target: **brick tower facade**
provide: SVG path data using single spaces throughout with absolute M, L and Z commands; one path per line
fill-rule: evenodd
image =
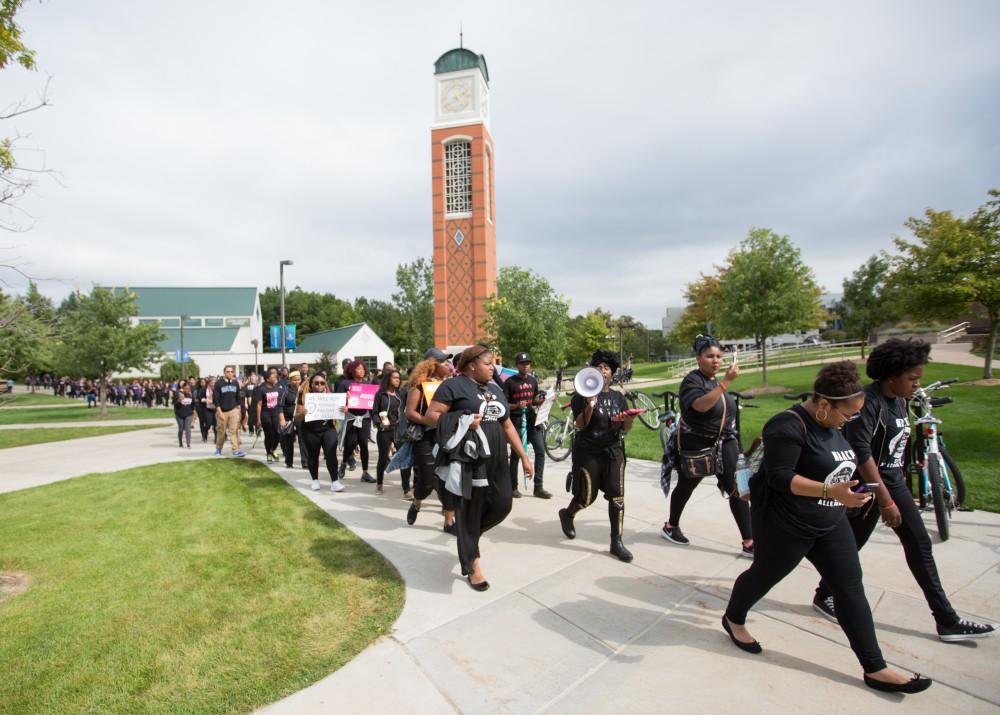
M 431 131 L 435 316 L 435 345 L 447 349 L 458 349 L 472 344 L 484 336 L 485 303 L 496 291 L 497 274 L 495 212 L 493 193 L 494 147 L 488 128 L 489 121 L 488 108 L 489 77 L 485 58 L 463 47 L 446 52 L 435 62 L 435 121 Z

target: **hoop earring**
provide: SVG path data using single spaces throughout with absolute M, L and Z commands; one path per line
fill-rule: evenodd
M 817 421 L 825 423 L 827 418 L 829 415 L 829 410 L 827 410 L 824 414 L 820 414 L 819 410 L 817 410 L 816 415 Z

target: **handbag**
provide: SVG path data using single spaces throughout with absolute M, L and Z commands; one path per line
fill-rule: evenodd
M 676 438 L 679 470 L 682 475 L 688 478 L 698 479 L 710 476 L 716 476 L 719 472 L 719 446 L 727 412 L 725 397 L 723 395 L 723 412 L 718 433 L 715 442 L 712 446 L 696 450 L 682 450 L 680 446 L 680 429 L 676 429 Z
M 394 434 L 394 442 L 399 445 L 409 442 L 419 442 L 423 437 L 425 428 L 424 425 L 410 422 L 406 416 L 405 401 L 400 408 L 400 413 Z M 418 412 L 420 407 L 424 400 L 422 393 L 417 408 Z

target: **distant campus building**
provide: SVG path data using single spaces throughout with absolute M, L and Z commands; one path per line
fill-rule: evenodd
M 128 287 L 137 297 L 138 315 L 133 318 L 133 324 L 159 324 L 164 338 L 160 346 L 166 359 L 178 359 L 181 346 L 181 323 L 183 315 L 183 347 L 202 375 L 220 375 L 226 365 L 236 365 L 238 374 L 281 364 L 281 352 L 265 352 L 264 327 L 261 316 L 258 288 L 251 287 Z M 307 362 L 314 365 L 325 351 L 337 367 L 344 358 L 361 359 L 372 368 L 394 360 L 393 352 L 365 322 L 303 336 L 296 350 L 286 352 L 286 362 L 291 365 Z M 128 374 L 149 374 L 148 370 Z M 152 372 L 157 372 L 160 365 L 155 365 Z

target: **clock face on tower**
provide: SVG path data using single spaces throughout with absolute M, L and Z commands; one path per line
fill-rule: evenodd
M 441 92 L 441 105 L 442 113 L 456 113 L 468 111 L 472 107 L 473 95 L 473 82 L 471 78 L 461 78 L 442 83 Z

